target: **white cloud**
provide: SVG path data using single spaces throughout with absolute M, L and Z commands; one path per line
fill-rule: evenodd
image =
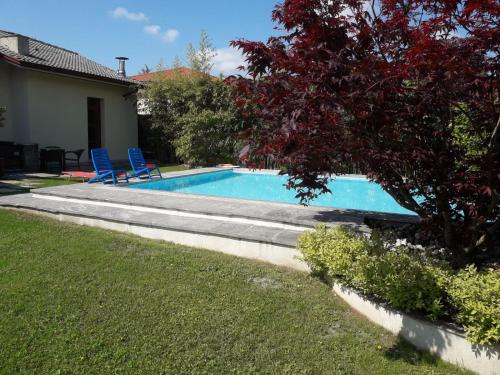
M 179 30 L 173 29 L 168 29 L 162 33 L 161 28 L 159 25 L 148 25 L 144 27 L 144 31 L 150 35 L 159 36 L 164 42 L 168 43 L 172 43 L 176 41 L 180 34 Z
M 161 27 L 158 25 L 148 25 L 144 27 L 144 31 L 149 34 L 153 35 L 157 35 L 160 33 Z
M 219 74 L 221 73 L 226 76 L 234 74 L 244 74 L 244 72 L 237 69 L 240 66 L 246 66 L 243 56 L 239 50 L 231 47 L 226 48 L 222 48 L 215 51 L 215 55 L 213 59 L 214 65 L 213 69 L 215 73 Z
M 162 34 L 162 38 L 165 42 L 170 43 L 174 42 L 174 41 L 179 37 L 180 33 L 178 30 L 174 29 L 169 29 Z
M 114 10 L 110 11 L 111 16 L 118 19 L 122 18 L 131 21 L 147 21 L 149 17 L 146 17 L 144 13 L 140 12 L 135 13 L 133 12 L 129 12 L 126 8 L 122 7 L 116 7 Z
M 371 4 L 371 0 L 365 0 L 362 5 L 362 9 L 363 13 L 368 12 L 372 18 L 373 16 L 373 12 Z M 351 17 L 354 15 L 351 9 L 346 5 L 344 10 L 341 13 L 342 16 L 347 17 Z M 375 12 L 378 13 L 380 8 L 378 1 L 375 1 L 374 6 Z

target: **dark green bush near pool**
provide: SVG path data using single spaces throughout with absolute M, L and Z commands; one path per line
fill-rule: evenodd
M 299 239 L 298 248 L 305 260 L 316 273 L 331 277 L 342 284 L 354 287 L 369 295 L 373 296 L 386 302 L 391 306 L 402 311 L 423 313 L 433 320 L 439 318 L 451 320 L 463 326 L 469 340 L 474 343 L 489 344 L 500 342 L 500 270 L 485 270 L 480 272 L 471 266 L 464 270 L 455 273 L 446 263 L 435 261 L 414 252 L 403 246 L 387 249 L 377 233 L 368 238 L 345 227 L 328 228 L 319 225 L 315 231 L 307 232 Z

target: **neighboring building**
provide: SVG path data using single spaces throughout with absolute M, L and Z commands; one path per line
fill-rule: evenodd
M 38 144 L 39 148 L 50 146 L 57 146 L 68 150 L 85 149 L 81 161 L 88 161 L 88 150 L 95 147 L 106 147 L 112 159 L 127 159 L 127 147 L 137 146 L 138 140 L 136 94 L 139 83 L 125 76 L 124 61 L 120 61 L 121 69 L 117 72 L 84 57 L 75 52 L 12 32 L 0 31 L 0 107 L 6 107 L 4 127 L 0 127 L 0 141 L 9 141 L 26 144 Z

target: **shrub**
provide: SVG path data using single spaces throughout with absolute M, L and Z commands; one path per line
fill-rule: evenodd
M 442 307 L 441 302 L 443 295 L 441 286 L 446 276 L 446 272 L 432 265 L 411 254 L 402 247 L 395 251 L 386 251 L 378 238 L 371 240 L 349 228 L 338 226 L 329 229 L 324 226 L 318 226 L 315 231 L 306 233 L 299 240 L 297 247 L 313 270 L 327 274 L 349 285 L 387 301 L 391 306 L 408 312 L 413 311 L 420 311 L 425 313 L 433 319 L 442 314 Z
M 219 163 L 233 163 L 237 161 L 236 146 L 237 142 L 234 138 L 228 137 L 234 122 L 234 118 L 231 113 L 222 111 L 218 112 L 204 110 L 197 112 L 190 112 L 178 119 L 181 126 L 181 130 L 178 137 L 173 141 L 176 148 L 176 155 L 187 164 L 193 166 L 207 166 Z
M 359 258 L 368 255 L 369 241 L 361 235 L 346 227 L 336 226 L 332 228 L 328 228 L 323 225 L 318 225 L 315 231 L 307 232 L 299 238 L 298 245 L 298 249 L 304 256 L 304 258 L 314 271 L 324 273 L 350 283 L 357 276 L 354 267 L 358 262 Z
M 202 75 L 195 75 L 191 77 L 185 77 L 181 76 L 170 79 L 165 79 L 160 76 L 150 82 L 142 95 L 145 100 L 150 111 L 153 131 L 158 129 L 162 139 L 168 139 L 175 147 L 176 154 L 183 162 L 192 166 L 203 166 L 236 161 L 240 146 L 236 136 L 241 126 L 241 118 L 239 110 L 234 106 L 229 89 L 222 80 Z
M 468 338 L 473 342 L 481 344 L 489 344 L 500 341 L 500 270 L 493 270 L 478 272 L 475 267 L 470 266 L 453 276 L 447 289 L 451 303 L 457 310 L 456 317 L 456 321 L 464 326 Z
M 452 275 L 447 264 L 433 263 L 419 254 L 413 253 L 403 246 L 393 249 L 386 249 L 376 234 L 370 239 L 345 227 L 327 228 L 321 224 L 316 230 L 303 234 L 298 242 L 298 249 L 303 255 L 305 260 L 314 271 L 329 275 L 342 283 L 356 288 L 368 294 L 384 300 L 392 307 L 408 312 L 422 312 L 433 319 L 439 317 L 448 316 L 464 327 L 467 337 L 472 343 L 489 344 L 500 342 L 500 270 L 487 270 L 479 272 L 475 267 L 470 266 Z M 444 306 L 449 306 L 448 312 Z
M 192 166 L 205 166 L 219 163 L 236 162 L 241 145 L 237 135 L 241 129 L 242 123 L 241 111 L 234 105 L 230 89 L 221 79 L 194 72 L 192 76 L 183 76 L 179 75 L 168 79 L 159 75 L 149 83 L 142 95 L 151 114 L 151 129 L 156 137 L 164 142 L 168 140 L 175 148 L 175 153 L 183 162 Z
M 417 257 L 409 253 L 405 248 L 402 247 L 395 251 L 390 251 L 378 256 L 372 256 L 362 260 L 361 264 L 356 267 L 361 274 L 357 277 L 360 281 L 359 285 L 368 292 L 386 301 L 393 307 L 407 312 L 416 311 L 423 312 L 433 319 L 443 315 L 442 301 L 444 297 L 442 287 L 446 278 L 446 272 L 434 266 L 427 264 Z

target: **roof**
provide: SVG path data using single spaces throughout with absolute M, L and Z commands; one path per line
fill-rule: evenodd
M 0 58 L 16 65 L 44 70 L 87 78 L 127 85 L 135 85 L 139 83 L 128 77 L 124 77 L 120 75 L 114 70 L 82 56 L 77 53 L 51 44 L 16 33 L 0 30 L 0 38 L 18 36 L 24 37 L 28 39 L 29 55 L 23 55 L 0 45 Z
M 185 67 L 178 67 L 175 68 L 163 70 L 156 72 L 147 73 L 131 76 L 135 80 L 143 82 L 147 82 L 153 80 L 156 76 L 164 79 L 174 79 L 180 77 L 186 78 L 187 77 L 193 77 L 200 76 L 203 74 L 195 70 Z

